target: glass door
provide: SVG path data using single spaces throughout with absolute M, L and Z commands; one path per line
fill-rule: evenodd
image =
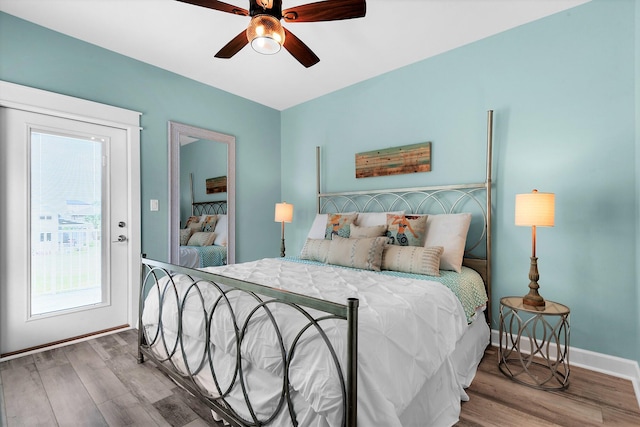
M 0 112 L 2 129 L 0 147 L 6 173 L 1 200 L 4 207 L 2 225 L 7 231 L 3 245 L 2 291 L 1 308 L 4 314 L 0 332 L 0 350 L 3 355 L 26 350 L 92 333 L 126 325 L 128 304 L 126 273 L 128 269 L 128 241 L 126 221 L 127 207 L 126 131 L 119 129 L 17 110 L 2 108 Z

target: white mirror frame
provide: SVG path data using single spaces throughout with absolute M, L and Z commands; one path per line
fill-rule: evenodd
M 225 134 L 175 122 L 169 121 L 168 127 L 169 141 L 169 148 L 168 159 L 169 169 L 168 173 L 169 185 L 169 263 L 179 264 L 179 240 L 180 218 L 180 142 L 181 136 L 188 136 L 200 139 L 204 139 L 226 144 L 227 148 L 227 207 L 228 229 L 227 260 L 228 265 L 235 263 L 235 137 Z

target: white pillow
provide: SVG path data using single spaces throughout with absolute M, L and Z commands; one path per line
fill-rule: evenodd
M 317 214 L 314 220 L 307 236 L 307 239 L 325 239 L 325 233 L 327 225 L 327 214 Z
M 404 214 L 404 211 L 394 211 L 392 212 L 371 212 L 359 213 L 355 223 L 359 226 L 364 226 L 366 227 L 380 225 L 387 225 L 387 214 L 394 214 L 398 215 L 400 214 Z
M 227 246 L 228 236 L 228 220 L 226 214 L 220 214 L 217 221 L 214 232 L 215 232 L 216 236 L 214 241 L 214 245 L 221 246 Z
M 448 270 L 461 272 L 462 263 L 467 235 L 471 220 L 471 213 L 460 213 L 458 214 L 447 214 L 429 215 L 427 220 L 426 229 L 426 235 L 424 247 L 442 246 L 444 251 L 440 259 L 440 270 Z

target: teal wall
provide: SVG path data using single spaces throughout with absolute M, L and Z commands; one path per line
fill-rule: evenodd
M 635 74 L 636 78 L 635 85 L 635 121 L 636 125 L 635 142 L 635 155 L 636 163 L 635 186 L 636 184 L 635 223 L 637 224 L 640 217 L 640 83 L 637 76 L 640 76 L 640 0 L 635 0 Z M 640 277 L 640 227 L 636 226 L 635 234 L 636 236 L 636 251 L 635 255 L 636 273 L 636 322 L 640 331 L 640 285 L 638 285 L 638 277 Z M 636 360 L 640 359 L 640 338 L 636 344 Z
M 486 110 L 495 109 L 493 316 L 495 325 L 499 297 L 526 293 L 530 251 L 530 229 L 514 226 L 514 195 L 537 189 L 556 193 L 556 227 L 538 230 L 538 250 L 542 296 L 571 306 L 572 346 L 640 361 L 640 290 L 637 278 L 640 261 L 640 238 L 637 225 L 640 207 L 639 141 L 640 0 L 595 1 L 517 28 L 279 112 L 207 86 L 0 13 L 0 79 L 136 110 L 142 112 L 142 166 L 143 250 L 154 258 L 167 259 L 167 120 L 173 120 L 237 136 L 237 181 L 238 261 L 278 255 L 280 227 L 272 222 L 274 202 L 282 200 L 295 204 L 294 222 L 286 225 L 287 254 L 299 253 L 315 212 L 315 146 L 322 146 L 323 190 L 334 191 L 475 182 L 484 180 Z M 355 180 L 354 153 L 426 141 L 433 142 L 432 173 Z M 148 212 L 150 198 L 160 199 L 161 212 Z
M 638 0 L 595 1 L 514 29 L 299 105 L 282 112 L 282 197 L 296 206 L 295 221 L 287 227 L 289 252 L 299 252 L 315 212 L 315 145 L 322 148 L 323 191 L 407 187 L 484 181 L 486 110 L 495 109 L 494 170 L 495 193 L 494 204 L 493 323 L 497 325 L 499 297 L 526 294 L 531 250 L 531 229 L 514 226 L 514 195 L 536 189 L 556 194 L 556 227 L 537 229 L 541 293 L 545 298 L 567 304 L 571 309 L 571 341 L 580 348 L 640 361 L 640 291 L 636 271 L 638 233 L 636 148 L 638 144 L 637 116 L 638 52 Z M 433 142 L 432 172 L 390 177 L 354 179 L 354 153 L 426 141 Z
M 0 79 L 15 83 L 117 106 L 141 112 L 141 163 L 142 249 L 149 257 L 166 261 L 168 257 L 168 144 L 167 127 L 170 120 L 236 136 L 237 209 L 236 248 L 236 261 L 246 261 L 267 256 L 279 256 L 280 227 L 272 221 L 274 205 L 280 200 L 280 112 L 169 72 L 24 21 L 0 12 Z M 159 199 L 159 212 L 149 212 L 149 199 Z M 254 236 L 265 236 L 261 240 Z

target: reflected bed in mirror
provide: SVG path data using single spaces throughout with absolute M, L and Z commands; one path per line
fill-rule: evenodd
M 170 262 L 194 268 L 235 262 L 235 137 L 209 130 L 169 121 L 169 232 L 170 238 L 169 256 Z

